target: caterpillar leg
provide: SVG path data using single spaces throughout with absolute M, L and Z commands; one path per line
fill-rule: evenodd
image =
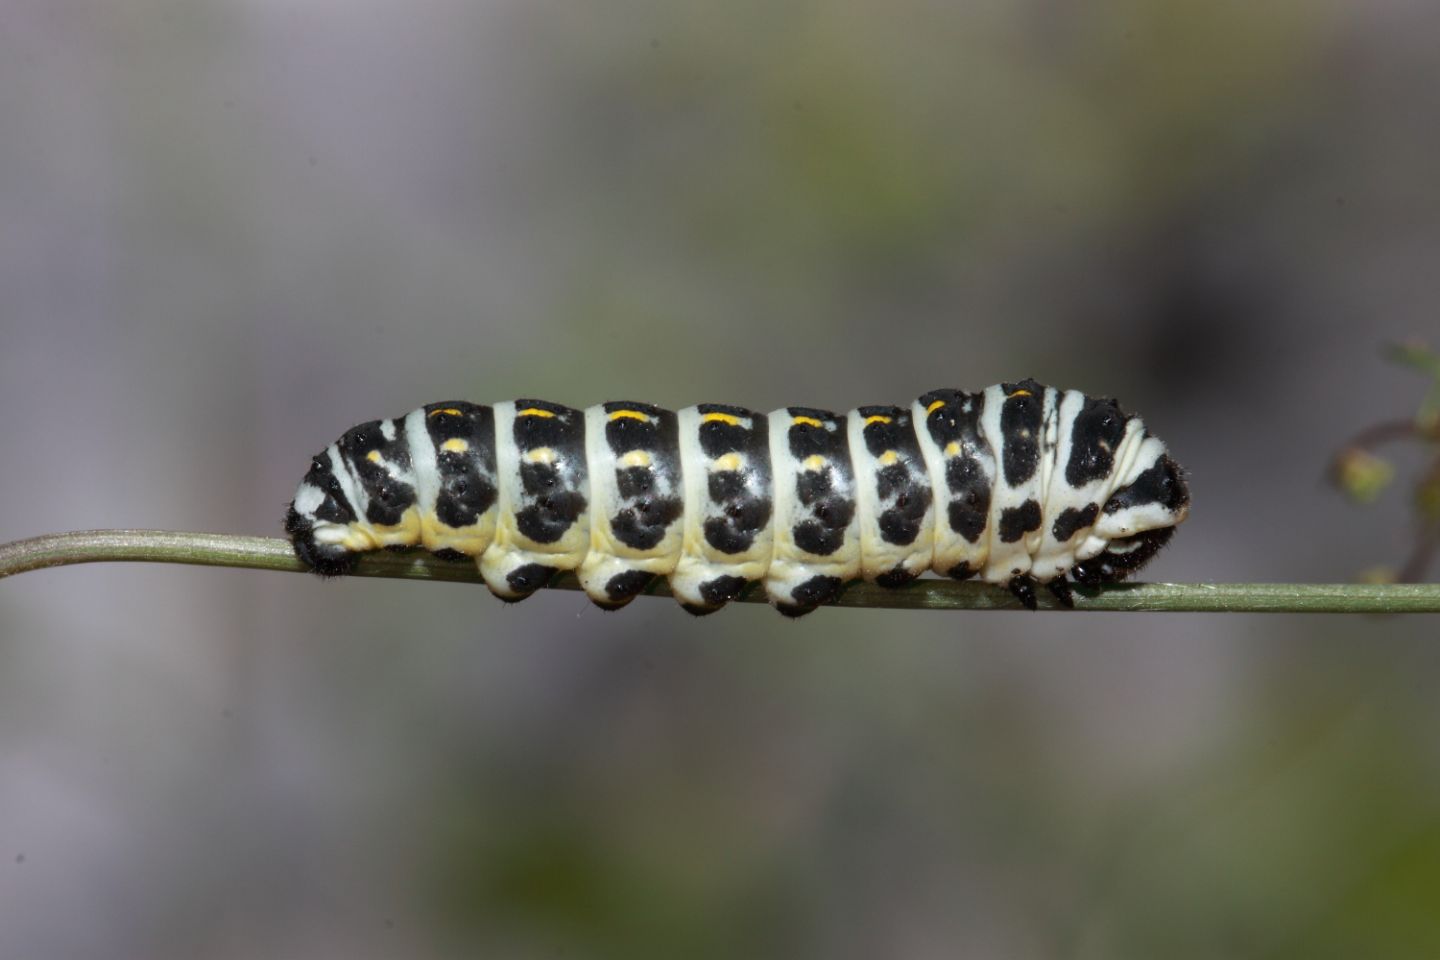
M 846 580 L 832 575 L 807 575 L 799 580 L 782 575 L 778 577 L 772 574 L 765 579 L 766 592 L 777 611 L 789 618 L 798 618 L 814 611 L 818 606 L 833 602 L 843 590 Z
M 1035 591 L 1036 581 L 1028 575 L 1017 575 L 1008 581 L 1007 586 L 1010 591 L 1025 608 L 1034 611 L 1038 609 L 1038 603 Z
M 1070 609 L 1074 609 L 1074 596 L 1069 581 L 1062 576 L 1048 582 L 1046 586 L 1059 603 L 1063 606 Z
M 641 594 L 655 578 L 656 574 L 633 565 L 620 558 L 600 555 L 592 551 L 576 573 L 587 596 L 595 605 L 607 610 L 619 610 Z
M 680 564 L 670 577 L 669 582 L 672 593 L 683 609 L 696 616 L 703 616 L 718 611 L 727 603 L 739 597 L 753 579 L 719 571 L 711 564 L 682 558 Z

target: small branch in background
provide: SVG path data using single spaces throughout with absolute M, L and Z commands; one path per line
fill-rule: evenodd
M 1076 610 L 1132 612 L 1440 613 L 1440 584 L 1175 584 L 1149 583 L 1074 588 Z M 284 539 L 201 533 L 142 530 L 102 530 L 49 535 L 0 545 L 0 579 L 28 571 L 73 564 L 114 561 L 157 562 L 308 573 Z M 983 583 L 922 578 L 896 590 L 863 583 L 850 584 L 835 605 L 844 607 L 928 609 L 1017 610 L 1022 608 L 1008 590 Z M 368 553 L 359 563 L 355 576 L 474 583 L 482 583 L 475 564 L 448 561 L 417 551 Z M 550 585 L 556 589 L 580 589 L 573 575 L 563 575 Z M 764 591 L 754 587 L 739 599 L 746 602 L 765 602 Z M 669 595 L 662 577 L 645 592 L 651 595 Z M 1040 597 L 1042 609 L 1058 609 L 1052 597 Z
M 1432 385 L 1412 419 L 1377 423 L 1355 435 L 1334 458 L 1330 472 L 1332 482 L 1351 499 L 1363 505 L 1375 501 L 1394 479 L 1394 467 L 1375 450 L 1385 444 L 1410 441 L 1431 447 L 1434 455 L 1416 483 L 1412 498 L 1417 516 L 1415 545 L 1398 571 L 1381 571 L 1375 579 L 1402 582 L 1421 582 L 1440 547 L 1440 354 L 1422 344 L 1403 344 L 1390 347 L 1386 354 L 1393 362 L 1414 368 L 1432 378 Z

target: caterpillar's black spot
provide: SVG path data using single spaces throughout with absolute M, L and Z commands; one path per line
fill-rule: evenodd
M 845 541 L 845 526 L 837 526 L 817 520 L 805 520 L 792 528 L 792 536 L 796 546 L 809 553 L 820 556 L 827 556 L 836 552 Z
M 914 542 L 921 529 L 921 518 L 909 515 L 899 510 L 892 509 L 881 513 L 878 524 L 881 536 L 886 542 L 899 546 L 906 546 Z
M 443 476 L 435 508 L 438 519 L 449 526 L 458 528 L 472 525 L 496 503 L 497 491 L 493 483 L 479 474 L 466 473 L 452 476 Z
M 882 587 L 893 588 L 901 586 L 917 578 L 916 574 L 903 568 L 898 567 L 883 573 L 876 577 L 875 582 Z
M 946 462 L 946 476 L 950 497 L 947 508 L 947 521 L 950 528 L 971 543 L 977 543 L 988 524 L 991 499 L 991 482 L 985 471 L 982 462 L 975 458 L 956 458 Z
M 1003 384 L 1007 396 L 1001 408 L 1000 426 L 1003 442 L 1003 464 L 1005 481 L 1012 486 L 1019 486 L 1035 475 L 1039 462 L 1039 444 L 1043 405 L 1044 388 L 1031 379 L 1015 384 Z
M 1079 487 L 1109 475 L 1114 463 L 1114 454 L 1123 438 L 1127 419 L 1116 403 L 1108 398 L 1087 398 L 1075 419 L 1071 432 L 1071 452 L 1065 467 L 1065 479 L 1071 486 Z
M 720 552 L 733 555 L 747 551 L 753 546 L 756 536 L 755 525 L 728 518 L 710 518 L 705 521 L 703 528 L 706 542 Z
M 698 432 L 701 449 L 708 458 L 716 459 L 728 453 L 747 453 L 765 455 L 767 438 L 767 418 L 745 408 L 721 404 L 698 404 L 697 411 L 702 420 Z M 705 419 L 708 415 L 717 415 L 717 419 Z M 740 423 L 730 423 L 728 419 L 734 419 Z
M 559 541 L 584 511 L 587 504 L 586 498 L 576 491 L 559 491 L 542 495 L 530 505 L 515 513 L 515 527 L 525 536 L 538 544 L 550 544 Z
M 1159 459 L 1153 466 L 1141 473 L 1133 483 L 1116 492 L 1105 504 L 1104 513 L 1113 514 L 1125 508 L 1150 504 L 1157 504 L 1169 510 L 1176 510 L 1188 504 L 1189 496 L 1178 465 L 1167 456 Z
M 561 405 L 533 399 L 523 399 L 515 401 L 517 413 L 513 427 L 514 441 L 521 451 L 546 448 L 571 449 L 577 437 L 583 441 L 583 420 L 579 411 Z M 526 415 L 526 410 L 535 410 L 547 415 Z
M 831 602 L 840 594 L 845 582 L 838 577 L 821 575 L 813 577 L 794 588 L 791 594 L 797 602 L 807 605 L 817 605 Z
M 780 601 L 775 604 L 777 611 L 790 618 L 797 618 L 812 612 L 820 605 L 832 602 L 837 598 L 844 586 L 844 581 L 836 577 L 825 575 L 817 575 L 801 583 L 789 593 L 794 602 Z
M 843 425 L 833 412 L 805 407 L 791 407 L 786 410 L 793 420 L 788 432 L 788 442 L 790 453 L 798 461 L 802 461 L 813 455 L 832 457 L 842 452 L 847 445 L 846 436 Z
M 382 483 L 378 485 L 366 510 L 366 518 L 371 524 L 390 526 L 400 523 L 406 510 L 415 503 L 414 489 L 410 485 L 395 483 Z
M 812 505 L 819 500 L 832 494 L 834 486 L 832 469 L 828 466 L 818 470 L 808 470 L 798 473 L 796 477 L 795 488 L 799 503 L 806 505 Z
M 699 593 L 706 603 L 716 608 L 737 598 L 749 583 L 744 578 L 732 576 L 722 576 L 700 584 Z
M 945 573 L 946 576 L 957 580 L 964 580 L 972 578 L 979 572 L 978 568 L 973 567 L 968 564 L 962 562 L 949 568 Z
M 1012 543 L 1020 540 L 1031 531 L 1039 529 L 1042 519 L 1040 505 L 1037 500 L 1029 499 L 1017 507 L 1006 508 L 1002 510 L 998 528 L 1001 542 Z
M 517 568 L 509 573 L 506 577 L 506 584 L 517 593 L 527 595 L 544 586 L 556 572 L 554 568 L 536 563 L 531 563 Z
M 881 535 L 886 542 L 902 547 L 913 543 L 923 526 L 932 504 L 932 495 L 928 486 L 922 486 L 916 482 L 908 467 L 903 464 L 895 464 L 878 471 L 876 479 L 876 494 L 882 504 L 891 503 L 879 515 L 878 524 Z
M 622 510 L 611 519 L 611 528 L 617 539 L 626 546 L 638 550 L 650 550 L 662 541 L 671 523 L 683 514 L 683 502 L 678 497 L 643 502 Z
M 631 467 L 617 470 L 616 477 L 618 491 L 620 496 L 625 499 L 632 499 L 650 494 L 655 489 L 656 479 L 652 470 L 646 467 Z
M 613 575 L 605 584 L 606 599 L 612 609 L 618 609 L 628 603 L 641 593 L 649 584 L 654 579 L 654 575 L 642 570 L 630 570 Z M 603 600 L 599 605 L 607 606 Z
M 722 504 L 732 500 L 742 499 L 747 493 L 747 480 L 745 475 L 738 471 L 718 471 L 708 475 L 708 486 L 710 498 L 713 502 Z
M 628 402 L 610 402 L 602 405 L 605 414 L 623 413 L 637 413 L 646 419 L 623 415 L 617 418 L 607 420 L 605 428 L 606 441 L 617 455 L 634 450 L 653 450 L 662 443 L 662 435 L 665 430 L 665 419 L 674 415 L 651 404 Z
M 900 407 L 866 406 L 857 410 L 864 424 L 862 434 L 869 452 L 873 457 L 880 457 L 886 450 L 899 449 L 908 451 L 915 443 L 908 413 Z
M 1052 529 L 1054 539 L 1062 543 L 1068 541 L 1081 530 L 1089 527 L 1093 524 L 1099 513 L 1099 506 L 1092 502 L 1081 509 L 1067 508 L 1057 517 Z

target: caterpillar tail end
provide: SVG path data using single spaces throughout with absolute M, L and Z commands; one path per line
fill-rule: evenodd
M 1172 526 L 1142 532 L 1135 535 L 1110 541 L 1101 553 L 1076 565 L 1072 572 L 1073 580 L 1085 586 L 1095 586 L 1123 581 L 1136 572 L 1153 558 L 1173 537 L 1176 529 Z
M 284 527 L 290 539 L 297 558 L 315 573 L 323 578 L 342 576 L 352 573 L 358 561 L 358 555 L 341 544 L 321 544 L 316 540 L 314 522 L 300 513 L 292 502 L 287 512 Z

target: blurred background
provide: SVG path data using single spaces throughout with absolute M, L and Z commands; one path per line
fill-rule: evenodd
M 1175 581 L 1337 581 L 1404 558 L 1416 523 L 1401 489 L 1364 511 L 1325 486 L 1326 459 L 1354 431 L 1414 411 L 1425 383 L 1379 359 L 1386 340 L 1440 338 L 1439 7 L 1424 0 L 1219 2 L 1187 0 L 705 4 L 328 0 L 5 0 L 0 18 L 0 541 L 73 528 L 138 526 L 273 535 L 310 456 L 354 423 L 451 398 L 848 407 L 1025 377 L 1119 397 L 1167 440 L 1192 477 L 1193 517 L 1146 576 Z M 824 610 L 793 624 L 754 604 L 696 621 L 661 599 L 610 616 L 561 591 L 506 608 L 480 588 L 137 565 L 40 571 L 0 584 L 0 958 L 175 957 L 1411 957 L 1440 955 L 1440 655 L 1435 618 L 961 614 Z

